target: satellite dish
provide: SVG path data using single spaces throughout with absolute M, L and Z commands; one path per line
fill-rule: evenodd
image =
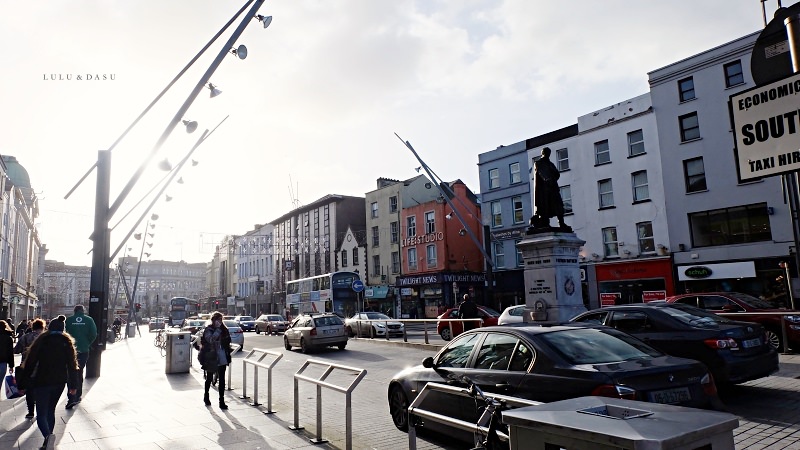
M 245 45 L 241 45 L 237 47 L 236 52 L 236 53 L 239 58 L 239 59 L 244 60 L 247 56 L 247 49 Z

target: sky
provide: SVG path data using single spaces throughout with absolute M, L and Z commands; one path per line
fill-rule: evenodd
M 200 123 L 193 135 L 178 126 L 145 166 L 162 134 L 192 92 L 241 20 L 241 16 L 184 74 L 111 152 L 111 201 L 121 205 L 110 221 L 112 254 L 142 256 L 144 260 L 208 262 L 224 235 L 242 234 L 328 194 L 359 196 L 376 189 L 376 178 L 408 179 L 420 164 L 394 133 L 409 141 L 434 172 L 445 181 L 460 179 L 478 193 L 478 154 L 576 123 L 577 117 L 648 92 L 647 73 L 764 28 L 760 0 L 575 1 L 509 0 L 266 0 L 257 13 L 274 18 L 268 29 L 252 19 L 233 47 L 245 44 L 249 53 L 244 61 L 229 53 L 209 80 L 223 92 L 212 99 L 204 88 L 181 118 Z M 0 154 L 15 156 L 26 169 L 39 200 L 40 216 L 35 220 L 49 259 L 90 266 L 97 171 L 93 171 L 68 198 L 64 198 L 98 159 L 98 151 L 110 148 L 150 103 L 244 5 L 246 0 L 49 0 L 45 2 L 0 1 L 0 129 Z M 165 158 L 174 165 L 187 155 L 205 130 L 216 130 L 195 149 L 190 160 L 158 196 L 166 174 L 157 165 Z M 121 192 L 141 166 L 143 171 L 128 195 Z M 143 242 L 127 235 L 146 231 L 152 234 Z M 765 2 L 769 19 L 777 6 L 776 0 Z M 147 226 L 153 212 L 159 217 Z

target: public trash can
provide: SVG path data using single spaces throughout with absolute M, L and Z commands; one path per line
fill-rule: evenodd
M 581 397 L 573 399 L 514 409 L 502 413 L 503 420 L 509 427 L 510 450 L 543 450 L 562 447 L 572 450 L 666 449 L 677 450 L 734 450 L 733 431 L 738 425 L 738 418 L 732 414 L 677 406 L 601 397 Z
M 136 329 L 136 324 L 131 322 L 127 324 L 127 337 L 131 338 L 135 337 Z
M 166 362 L 165 373 L 189 373 L 191 362 L 191 334 L 188 332 L 166 332 Z

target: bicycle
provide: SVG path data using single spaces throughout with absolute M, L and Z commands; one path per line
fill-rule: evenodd
M 475 399 L 477 409 L 484 409 L 476 424 L 475 439 L 476 446 L 471 450 L 508 450 L 509 446 L 507 441 L 503 441 L 498 432 L 499 429 L 506 429 L 502 422 L 502 411 L 509 409 L 504 401 L 487 395 L 475 384 L 465 376 L 461 378 L 469 384 L 469 388 L 462 391 Z M 503 433 L 506 437 L 508 433 Z M 483 403 L 482 407 L 479 403 Z
M 154 346 L 161 349 L 162 356 L 165 356 L 166 350 L 166 331 L 163 329 L 159 329 L 154 340 Z

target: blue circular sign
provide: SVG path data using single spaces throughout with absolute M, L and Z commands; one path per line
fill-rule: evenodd
M 360 292 L 364 290 L 365 286 L 362 280 L 354 280 L 352 284 L 352 290 L 356 292 Z

